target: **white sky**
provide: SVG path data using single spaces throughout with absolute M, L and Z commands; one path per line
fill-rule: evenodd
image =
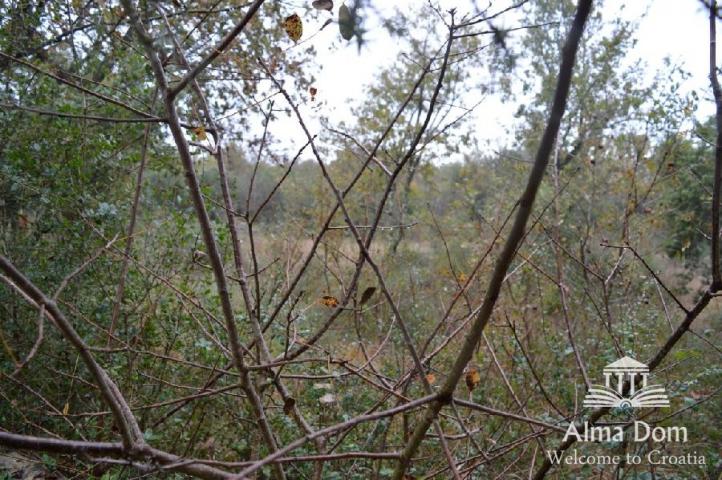
M 692 74 L 682 86 L 685 91 L 696 90 L 701 98 L 696 118 L 703 118 L 714 113 L 708 78 L 708 24 L 707 15 L 700 0 L 606 0 L 602 13 L 606 20 L 619 16 L 625 19 L 638 21 L 637 45 L 629 59 L 630 62 L 644 61 L 650 78 L 663 67 L 663 61 L 666 56 Z M 369 22 L 363 48 L 359 54 L 355 38 L 348 42 L 341 40 L 336 23 L 330 25 L 307 41 L 313 44 L 318 52 L 317 61 L 324 68 L 312 71 L 317 80 L 314 85 L 318 88 L 317 102 L 306 102 L 302 111 L 312 129 L 318 132 L 321 128 L 317 120 L 324 115 L 334 123 L 343 120 L 351 122 L 350 108 L 362 98 L 366 87 L 372 83 L 376 74 L 392 64 L 399 48 L 382 29 Z M 477 131 L 480 142 L 488 141 L 492 146 L 504 145 L 511 137 L 506 133 L 513 124 L 517 104 L 504 104 L 499 97 L 491 96 L 475 112 L 474 120 L 479 127 Z M 272 124 L 272 133 L 293 152 L 304 138 L 294 120 L 282 118 Z M 330 14 L 322 12 L 304 14 L 304 29 L 310 36 Z M 389 12 L 395 7 L 404 8 L 420 1 L 401 0 L 394 2 L 373 2 L 374 6 L 384 12 Z M 440 0 L 441 7 L 446 10 L 458 4 L 468 5 L 468 1 Z M 492 12 L 504 7 L 509 2 L 495 1 Z M 334 14 L 340 2 L 335 1 Z

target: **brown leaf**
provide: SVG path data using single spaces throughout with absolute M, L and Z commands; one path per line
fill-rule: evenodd
M 316 87 L 310 87 L 309 90 L 309 92 L 311 96 L 311 100 L 314 101 L 315 99 L 315 97 L 318 91 Z
M 376 287 L 367 287 L 362 294 L 360 301 L 360 305 L 367 303 L 374 294 L 376 290 Z
M 322 296 L 320 302 L 324 305 L 330 307 L 335 307 L 339 305 L 339 304 L 338 300 L 334 297 L 329 295 L 324 295 L 326 296 Z
M 434 385 L 436 381 L 436 379 L 435 374 L 431 373 L 427 373 L 429 374 L 426 374 L 426 378 L 427 382 L 431 385 Z
M 284 402 L 283 410 L 285 414 L 290 416 L 296 403 L 296 400 L 292 397 L 288 397 Z
M 481 378 L 478 369 L 475 367 L 470 367 L 467 371 L 465 378 L 466 384 L 470 392 L 474 390 L 476 386 L 480 383 Z
M 283 20 L 282 25 L 287 34 L 294 42 L 298 42 L 302 36 L 303 32 L 303 26 L 302 21 L 299 15 L 294 13 Z

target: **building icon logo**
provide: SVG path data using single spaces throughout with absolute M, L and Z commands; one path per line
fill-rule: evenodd
M 583 402 L 584 407 L 622 407 L 626 408 L 655 407 L 669 407 L 669 400 L 662 385 L 648 385 L 649 366 L 626 356 L 608 365 L 603 369 L 606 385 L 592 385 L 589 390 Z M 624 395 L 625 380 L 630 387 L 627 396 Z M 641 381 L 641 388 L 637 389 L 637 381 Z

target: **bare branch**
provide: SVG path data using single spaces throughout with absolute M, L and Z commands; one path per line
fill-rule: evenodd
M 514 223 L 495 267 L 487 288 L 483 303 L 459 354 L 439 393 L 439 398 L 429 406 L 402 453 L 402 457 L 393 476 L 394 480 L 401 480 L 430 425 L 444 404 L 448 403 L 481 337 L 483 330 L 490 318 L 499 295 L 504 278 L 524 235 L 527 221 L 531 213 L 535 197 L 551 154 L 566 105 L 577 50 L 591 6 L 591 0 L 580 0 L 573 23 L 562 52 L 562 59 L 553 102 L 549 118 L 530 173 L 527 185 L 521 198 Z

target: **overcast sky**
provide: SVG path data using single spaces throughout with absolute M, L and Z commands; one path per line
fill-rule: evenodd
M 708 21 L 701 0 L 607 0 L 602 11 L 604 18 L 609 20 L 617 16 L 638 22 L 637 38 L 638 42 L 628 61 L 645 63 L 650 79 L 658 69 L 663 69 L 663 59 L 668 57 L 693 75 L 683 86 L 685 91 L 696 90 L 701 98 L 697 118 L 713 114 L 714 108 L 709 91 L 708 73 Z M 373 82 L 375 74 L 391 64 L 400 49 L 381 28 L 375 28 L 371 21 L 365 39 L 366 43 L 359 54 L 355 40 L 347 42 L 340 39 L 336 25 L 331 25 L 308 40 L 318 51 L 317 62 L 324 67 L 314 72 L 319 101 L 304 108 L 303 113 L 316 131 L 322 129 L 316 120 L 325 115 L 334 123 L 343 120 L 352 121 L 349 108 L 362 97 L 366 87 Z M 489 97 L 475 114 L 474 120 L 479 126 L 479 140 L 496 146 L 506 144 L 511 138 L 506 133 L 513 125 L 516 104 L 503 104 L 499 98 Z M 272 128 L 276 138 L 295 150 L 291 145 L 299 145 L 303 138 L 292 120 L 279 119 Z M 305 32 L 312 34 L 327 17 L 306 11 L 303 15 Z M 395 7 L 405 8 L 422 0 L 401 0 L 393 2 L 373 2 L 374 6 L 388 12 Z M 443 0 L 439 3 L 445 9 L 469 2 L 460 0 Z M 499 10 L 511 2 L 495 1 L 493 11 Z M 337 0 L 335 10 L 340 4 Z

